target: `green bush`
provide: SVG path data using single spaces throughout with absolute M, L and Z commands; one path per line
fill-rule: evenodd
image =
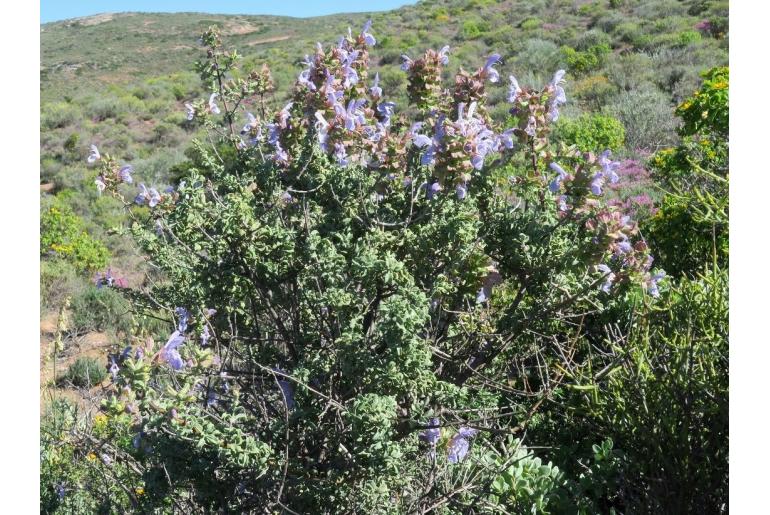
M 489 31 L 489 24 L 483 20 L 477 19 L 468 19 L 463 22 L 460 34 L 462 39 L 469 40 L 477 39 L 483 34 Z
M 676 119 L 671 115 L 672 108 L 668 97 L 655 87 L 644 87 L 644 88 L 628 91 L 621 91 L 612 101 L 607 108 L 609 114 L 621 121 L 625 129 L 627 149 L 636 150 L 655 151 L 669 145 L 675 140 Z
M 689 30 L 681 32 L 677 36 L 677 41 L 680 46 L 687 46 L 694 43 L 700 42 L 702 38 L 700 32 L 693 30 Z
M 63 379 L 77 387 L 88 388 L 101 384 L 107 376 L 107 370 L 105 365 L 98 360 L 90 357 L 80 357 L 69 367 Z
M 40 291 L 41 311 L 58 309 L 63 303 L 65 298 L 82 287 L 83 281 L 74 265 L 68 261 L 61 259 L 43 259 L 40 264 Z
M 576 145 L 582 152 L 594 151 L 598 149 L 608 149 L 616 151 L 622 148 L 625 140 L 625 131 L 623 125 L 616 119 L 609 116 L 596 114 L 592 115 L 584 115 L 576 119 L 564 119 L 559 121 L 554 135 L 559 140 L 569 145 Z
M 92 331 L 109 331 L 115 334 L 129 334 L 132 328 L 132 317 L 130 311 L 130 305 L 120 292 L 112 288 L 106 287 L 98 288 L 92 285 L 73 297 L 71 305 L 72 313 L 71 320 L 72 328 L 81 333 Z
M 522 30 L 532 30 L 537 29 L 541 27 L 544 22 L 538 18 L 529 18 L 521 22 L 520 26 Z
M 660 210 L 646 224 L 648 239 L 660 249 L 660 262 L 673 274 L 692 277 L 706 266 L 727 267 L 729 251 L 728 189 L 729 185 L 728 170 L 729 73 L 727 68 L 715 68 L 704 73 L 705 80 L 702 88 L 677 108 L 676 113 L 684 122 L 680 130 L 683 140 L 676 148 L 660 151 L 651 161 L 654 175 L 668 191 Z
M 90 236 L 85 229 L 82 220 L 68 207 L 60 203 L 55 203 L 54 205 L 44 210 L 41 215 L 40 228 L 40 256 L 47 256 L 53 254 L 70 262 L 80 271 L 92 271 L 104 268 L 110 257 L 108 249 L 99 241 Z

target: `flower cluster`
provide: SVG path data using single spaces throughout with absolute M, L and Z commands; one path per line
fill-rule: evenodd
M 100 173 L 96 178 L 94 182 L 100 195 L 108 186 L 113 187 L 119 183 L 133 184 L 133 166 L 129 164 L 120 165 L 108 155 L 102 157 L 96 145 L 92 144 L 86 161 L 90 164 L 100 161 Z
M 407 73 L 408 82 L 407 91 L 409 101 L 423 111 L 432 111 L 438 109 L 443 103 L 443 91 L 441 87 L 441 74 L 443 67 L 448 64 L 449 46 L 445 46 L 438 52 L 432 49 L 427 50 L 421 58 L 414 60 L 403 54 L 401 69 Z

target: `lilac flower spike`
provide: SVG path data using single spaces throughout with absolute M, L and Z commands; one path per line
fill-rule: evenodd
M 90 152 L 88 158 L 87 156 L 87 161 L 90 165 L 91 164 L 95 162 L 101 158 L 100 154 L 96 145 L 92 144 L 90 147 Z
M 184 105 L 186 109 L 187 121 L 192 121 L 195 115 L 195 110 L 191 103 L 185 103 Z
M 562 181 L 566 179 L 568 175 L 557 163 L 553 162 L 548 166 L 559 175 L 550 183 L 549 188 L 551 192 L 555 193 L 559 191 L 561 186 Z
M 212 93 L 209 98 L 208 104 L 209 106 L 209 110 L 214 114 L 220 114 L 220 110 L 218 106 L 215 102 L 215 99 L 220 95 L 217 93 Z
M 450 46 L 449 45 L 445 45 L 439 52 L 438 54 L 440 63 L 445 66 L 448 64 L 449 59 L 448 55 L 450 50 Z
M 363 36 L 366 45 L 370 46 L 374 46 L 376 43 L 376 39 L 368 32 L 372 25 L 372 21 L 368 20 L 362 29 L 361 36 Z
M 201 346 L 203 347 L 207 346 L 208 342 L 210 338 L 210 331 L 208 325 L 205 325 L 203 331 L 202 331 L 200 336 Z
M 454 464 L 458 463 L 464 459 L 468 452 L 470 445 L 468 439 L 474 436 L 478 431 L 474 429 L 465 427 L 460 427 L 457 434 L 450 440 L 448 448 L 448 461 Z
M 500 54 L 495 53 L 490 56 L 487 61 L 483 69 L 482 75 L 483 75 L 489 78 L 490 82 L 495 83 L 499 81 L 499 72 L 492 67 L 502 60 Z
M 119 169 L 119 174 L 121 181 L 128 184 L 132 184 L 133 180 L 132 176 L 133 170 L 133 165 L 125 165 Z
M 513 103 L 521 92 L 521 88 L 520 88 L 516 78 L 512 75 L 509 75 L 509 79 L 510 83 L 509 89 L 508 102 Z

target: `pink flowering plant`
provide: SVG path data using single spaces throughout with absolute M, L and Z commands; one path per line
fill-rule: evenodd
M 140 289 L 121 288 L 138 312 L 167 320 L 165 334 L 135 334 L 130 346 L 110 363 L 115 387 L 103 410 L 110 416 L 131 420 L 115 452 L 143 477 L 143 495 L 128 495 L 133 507 L 163 506 L 175 511 L 377 512 L 387 505 L 394 512 L 549 509 L 590 504 L 577 482 L 550 467 L 543 482 L 519 438 L 544 402 L 570 384 L 571 370 L 586 366 L 607 306 L 628 299 L 650 303 L 667 287 L 634 220 L 604 200 L 605 190 L 618 181 L 617 164 L 603 148 L 590 153 L 550 144 L 549 133 L 567 99 L 565 70 L 541 87 L 519 85 L 497 54 L 487 57 L 473 73 L 461 69 L 450 86 L 441 79 L 452 49 L 428 50 L 419 59 L 402 58 L 414 120 L 388 98 L 369 62 L 376 41 L 371 24 L 307 55 L 288 102 L 272 114 L 264 97 L 274 89 L 267 67 L 232 78 L 240 55 L 225 48 L 215 27 L 201 37 L 206 55 L 197 67 L 210 96 L 185 105 L 188 120 L 208 128 L 209 142 L 194 142 L 187 174 L 176 187 L 161 191 L 141 182 L 141 172 L 94 150 L 98 190 L 122 200 L 132 223 L 129 231 L 163 279 Z M 507 88 L 511 116 L 494 121 L 485 108 L 488 89 Z M 515 468 L 525 483 L 508 481 Z M 526 495 L 516 489 L 532 479 Z

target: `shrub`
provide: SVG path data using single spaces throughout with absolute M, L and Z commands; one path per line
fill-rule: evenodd
M 638 150 L 655 151 L 672 143 L 675 139 L 673 135 L 677 124 L 672 116 L 668 98 L 655 87 L 647 87 L 639 90 L 621 91 L 607 108 L 608 113 L 620 120 L 626 131 L 626 144 L 629 149 Z
M 688 30 L 682 32 L 677 35 L 677 41 L 680 46 L 687 46 L 691 44 L 696 43 L 701 41 L 701 35 L 698 31 L 692 30 Z
M 529 18 L 521 22 L 520 27 L 523 30 L 532 30 L 537 29 L 541 27 L 544 22 L 538 18 Z
M 479 19 L 468 19 L 463 22 L 460 34 L 462 39 L 469 40 L 476 39 L 489 30 L 489 24 L 486 22 Z
M 599 75 L 595 75 L 576 81 L 573 88 L 574 92 L 574 96 L 582 106 L 592 110 L 599 110 L 602 106 L 606 105 L 607 101 L 617 92 L 617 88 L 606 77 Z
M 40 291 L 41 311 L 57 309 L 61 306 L 65 298 L 81 287 L 82 281 L 79 276 L 78 271 L 73 264 L 63 259 L 43 259 L 40 264 Z
M 110 331 L 116 334 L 129 334 L 132 327 L 132 321 L 129 302 L 119 292 L 112 288 L 103 287 L 99 288 L 92 285 L 73 297 L 71 305 L 72 313 L 71 322 L 74 329 L 81 333 L 93 331 Z
M 659 273 L 650 268 L 651 251 L 630 219 L 607 203 L 603 188 L 609 188 L 616 166 L 608 158 L 551 144 L 551 132 L 563 103 L 563 71 L 538 90 L 521 83 L 504 126 L 491 119 L 486 85 L 503 64 L 492 62 L 474 72 L 460 71 L 447 83 L 443 55 L 433 49 L 405 61 L 409 116 L 393 112 L 372 89 L 366 34 L 344 37 L 327 52 L 316 52 L 291 94 L 291 102 L 274 114 L 255 119 L 238 135 L 244 114 L 227 110 L 251 104 L 258 77 L 234 82 L 237 55 L 223 48 L 218 30 L 211 27 L 202 38 L 207 53 L 196 69 L 220 96 L 221 114 L 206 108 L 208 93 L 197 105 L 194 121 L 208 133 L 212 146 L 195 141 L 187 162 L 175 170 L 184 177 L 172 191 L 141 191 L 129 210 L 132 236 L 157 271 L 146 289 L 127 292 L 134 312 L 167 320 L 166 330 L 152 335 L 167 343 L 160 347 L 136 329 L 139 349 L 128 349 L 103 408 L 103 417 L 130 421 L 102 438 L 130 458 L 133 472 L 144 481 L 144 501 L 132 500 L 134 511 L 226 512 L 289 511 L 305 513 L 345 511 L 411 513 L 447 510 L 601 512 L 626 508 L 613 489 L 623 476 L 621 455 L 607 439 L 584 440 L 579 459 L 562 457 L 558 467 L 526 453 L 510 436 L 533 426 L 546 443 L 558 434 L 572 435 L 571 426 L 555 428 L 539 414 L 549 400 L 581 387 L 578 371 L 594 371 L 592 353 L 605 334 L 603 322 L 617 319 L 608 312 L 630 297 L 643 304 L 659 294 Z M 98 164 L 109 195 L 122 197 L 118 163 L 106 157 Z M 73 320 L 82 315 L 109 287 L 73 300 Z M 112 482 L 126 479 L 106 470 Z
M 63 128 L 72 124 L 78 120 L 80 114 L 76 106 L 68 103 L 55 103 L 51 104 L 46 104 L 43 108 L 41 114 L 41 127 L 49 130 Z
M 40 228 L 40 256 L 56 255 L 70 262 L 80 271 L 92 271 L 105 267 L 110 257 L 108 249 L 99 241 L 93 238 L 86 232 L 82 220 L 68 207 L 60 203 L 54 203 L 54 205 L 44 210 L 41 215 Z
M 107 376 L 107 370 L 105 365 L 94 358 L 86 357 L 80 357 L 69 367 L 64 378 L 75 386 L 83 388 L 89 388 L 101 384 Z
M 569 145 L 576 145 L 581 151 L 586 152 L 598 149 L 608 149 L 616 151 L 623 147 L 625 132 L 623 125 L 616 119 L 609 116 L 596 114 L 594 115 L 584 115 L 576 119 L 565 119 L 559 123 L 555 132 L 555 137 Z

